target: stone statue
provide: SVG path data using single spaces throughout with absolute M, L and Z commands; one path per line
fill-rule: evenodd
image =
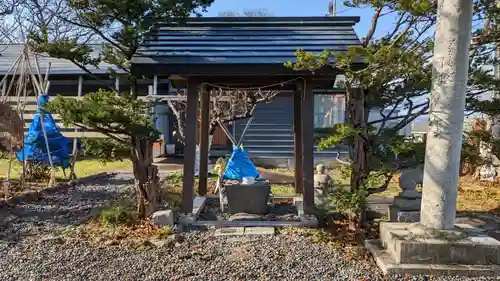
M 332 185 L 332 179 L 330 175 L 326 173 L 326 168 L 323 164 L 319 164 L 316 168 L 316 173 L 314 177 L 314 186 L 315 188 L 320 187 L 325 187 L 330 185 L 331 183 Z
M 316 168 L 316 173 L 314 177 L 314 187 L 315 193 L 314 191 L 315 197 L 314 196 L 315 205 L 318 207 L 324 204 L 324 198 L 326 194 L 325 195 L 325 190 L 330 187 L 330 186 L 333 182 L 331 177 L 330 175 L 326 173 L 326 168 L 323 164 L 319 164 Z

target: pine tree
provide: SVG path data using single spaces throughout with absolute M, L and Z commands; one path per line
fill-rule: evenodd
M 98 142 L 99 146 L 94 148 L 104 155 L 117 157 L 126 148 L 133 165 L 139 215 L 143 217 L 150 215 L 155 209 L 155 196 L 158 187 L 157 168 L 152 165 L 152 144 L 158 138 L 158 134 L 148 113 L 151 104 L 138 100 L 137 79 L 130 71 L 132 59 L 146 33 L 159 23 L 182 22 L 192 14 L 198 14 L 211 4 L 214 0 L 198 0 L 190 1 L 178 0 L 170 1 L 148 0 L 67 0 L 67 5 L 71 12 L 61 17 L 69 25 L 74 25 L 88 30 L 98 41 L 102 42 L 103 48 L 98 58 L 91 56 L 92 46 L 69 36 L 53 39 L 48 30 L 42 27 L 42 32 L 30 34 L 30 45 L 38 52 L 44 52 L 53 57 L 69 60 L 95 78 L 87 67 L 92 65 L 96 66 L 101 62 L 105 62 L 126 73 L 131 86 L 131 93 L 118 93 L 113 89 L 104 89 L 88 95 L 79 100 L 68 100 L 58 97 L 50 104 L 48 109 L 60 115 L 64 123 L 87 129 L 97 130 L 109 137 L 113 144 Z M 110 68 L 111 77 L 117 74 Z
M 433 29 L 436 19 L 437 0 L 418 1 L 406 0 L 351 0 L 344 3 L 351 8 L 373 8 L 372 24 L 367 34 L 361 40 L 361 46 L 352 47 L 345 53 L 337 53 L 326 50 L 320 55 L 298 50 L 296 62 L 288 62 L 287 66 L 297 70 L 314 70 L 326 66 L 333 67 L 344 71 L 346 80 L 339 85 L 346 91 L 346 122 L 328 130 L 329 135 L 320 141 L 320 149 L 347 143 L 351 160 L 351 192 L 360 192 L 367 188 L 368 194 L 384 191 L 395 174 L 402 169 L 414 167 L 423 164 L 425 143 L 396 133 L 419 117 L 427 114 L 429 110 L 428 94 L 431 89 L 433 36 Z M 482 66 L 497 63 L 491 58 L 492 42 L 499 39 L 498 29 L 488 28 L 488 20 L 497 16 L 497 10 L 493 0 L 475 0 L 475 24 L 485 25 L 487 27 L 475 30 L 471 53 L 471 64 L 469 86 L 467 94 L 468 108 L 474 112 L 486 112 L 487 104 L 492 108 L 500 108 L 493 104 L 498 100 L 488 101 L 479 101 L 482 95 L 498 88 L 498 82 L 491 71 Z M 388 16 L 394 16 L 396 20 L 391 29 L 386 32 L 378 30 L 382 19 Z M 382 118 L 374 120 L 369 115 L 378 109 Z M 353 68 L 353 63 L 363 61 L 366 65 L 360 69 Z M 381 179 L 379 187 L 370 186 L 374 177 Z M 469 146 L 464 146 L 464 155 L 471 152 Z M 379 37 L 375 36 L 377 32 L 383 34 Z

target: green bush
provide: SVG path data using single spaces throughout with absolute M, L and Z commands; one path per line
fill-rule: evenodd
M 323 203 L 318 207 L 317 212 L 322 215 L 329 217 L 337 215 L 335 214 L 340 214 L 350 218 L 358 216 L 362 212 L 363 212 L 366 204 L 366 200 L 368 193 L 364 188 L 360 188 L 360 189 L 356 191 L 352 191 L 348 189 L 336 186 L 333 184 L 322 189 L 323 193 Z
M 115 206 L 101 212 L 99 219 L 100 223 L 106 226 L 110 226 L 125 225 L 131 223 L 135 218 L 135 213 L 121 206 Z
M 157 238 L 161 239 L 165 239 L 169 237 L 169 236 L 173 234 L 173 231 L 171 227 L 169 226 L 164 226 L 157 235 Z

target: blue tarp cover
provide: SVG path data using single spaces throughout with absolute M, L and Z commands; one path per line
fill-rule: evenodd
M 249 158 L 247 153 L 241 148 L 233 145 L 233 151 L 230 159 L 229 160 L 223 175 L 223 179 L 228 180 L 240 180 L 244 177 L 253 177 L 257 178 L 260 176 L 256 168 L 252 162 Z
M 39 96 L 39 102 L 37 110 L 28 131 L 24 141 L 24 151 L 18 152 L 18 158 L 21 162 L 24 158 L 28 161 L 34 162 L 41 165 L 49 165 L 49 160 L 45 140 L 42 129 L 42 122 L 40 114 L 44 104 L 49 101 L 48 95 Z M 69 168 L 69 155 L 68 146 L 69 140 L 62 135 L 53 118 L 50 113 L 44 112 L 43 117 L 43 123 L 46 133 L 53 164 L 58 167 Z

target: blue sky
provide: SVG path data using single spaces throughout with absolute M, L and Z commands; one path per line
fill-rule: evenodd
M 326 14 L 329 0 L 242 0 L 216 0 L 212 6 L 208 9 L 208 13 L 205 13 L 204 16 L 217 16 L 218 13 L 227 11 L 240 12 L 247 10 L 265 9 L 274 16 L 323 16 Z M 343 0 L 337 0 L 337 16 L 358 16 L 362 19 L 355 27 L 357 34 L 361 37 L 365 36 L 371 25 L 371 18 L 373 14 L 373 10 L 369 9 L 353 9 L 342 5 Z M 391 28 L 394 18 L 388 16 L 383 18 L 378 27 L 375 36 L 379 36 L 387 32 Z

